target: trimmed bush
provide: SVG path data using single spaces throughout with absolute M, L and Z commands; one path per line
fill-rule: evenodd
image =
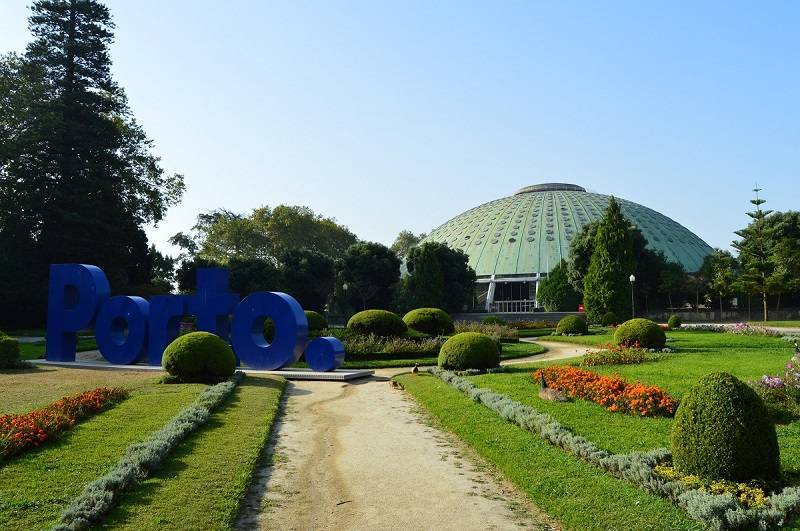
M 454 333 L 454 322 L 448 313 L 443 310 L 436 308 L 420 308 L 409 311 L 403 318 L 403 320 L 410 330 L 434 336 L 439 335 L 448 335 Z
M 647 319 L 640 318 L 636 318 L 625 322 L 616 329 L 614 336 L 614 340 L 616 344 L 630 347 L 637 345 L 642 348 L 653 349 L 660 349 L 664 347 L 666 342 L 666 336 L 663 330 L 654 322 Z
M 306 310 L 304 312 L 308 322 L 308 327 L 309 331 L 318 331 L 327 328 L 328 324 L 325 316 L 315 311 Z
M 616 314 L 613 312 L 606 312 L 601 318 L 601 324 L 604 326 L 608 326 L 617 325 L 618 321 Z
M 382 337 L 399 337 L 404 335 L 407 331 L 407 327 L 405 323 L 397 314 L 384 310 L 373 309 L 375 310 L 365 310 L 357 313 L 350 318 L 347 324 L 347 328 L 358 334 L 365 335 L 373 334 Z
M 506 322 L 498 317 L 494 316 L 490 316 L 483 318 L 481 322 L 486 325 L 502 325 L 500 326 L 506 325 Z
M 588 326 L 585 320 L 578 316 L 570 315 L 562 318 L 559 322 L 556 328 L 556 335 L 584 335 L 588 333 Z
M 682 322 L 681 318 L 677 315 L 673 314 L 669 317 L 668 322 L 668 328 L 671 330 L 678 329 L 682 326 Z
M 236 362 L 234 354 L 230 346 L 216 335 L 206 332 L 192 332 L 177 338 L 165 349 L 162 359 L 162 365 L 169 374 L 184 382 L 218 382 L 230 377 L 234 373 Z
M 8 369 L 17 368 L 21 366 L 20 355 L 20 348 L 17 340 L 0 333 L 0 369 Z
M 674 467 L 680 472 L 710 479 L 725 479 L 738 482 L 745 482 L 755 479 L 770 481 L 778 479 L 780 475 L 779 449 L 774 425 L 764 403 L 754 390 L 730 374 L 719 372 L 708 374 L 702 378 L 684 396 L 677 411 L 672 428 L 671 441 Z
M 455 335 L 446 341 L 439 352 L 438 367 L 453 370 L 482 369 L 489 369 L 499 366 L 500 356 L 497 341 L 486 335 L 474 332 L 464 332 Z

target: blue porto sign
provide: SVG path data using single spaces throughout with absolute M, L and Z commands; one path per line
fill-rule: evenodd
M 308 323 L 302 308 L 293 297 L 281 292 L 255 292 L 242 299 L 228 289 L 228 270 L 219 268 L 197 269 L 197 293 L 192 295 L 163 295 L 152 297 L 149 301 L 137 296 L 111 296 L 108 279 L 101 269 L 93 265 L 73 264 L 57 264 L 50 267 L 46 353 L 46 360 L 64 362 L 75 361 L 78 331 L 94 325 L 98 349 L 111 364 L 132 364 L 143 360 L 152 365 L 160 365 L 164 348 L 179 335 L 179 324 L 184 315 L 194 315 L 198 330 L 210 332 L 231 343 L 238 360 L 255 369 L 277 370 L 297 362 L 304 353 L 308 364 L 315 371 L 329 371 L 340 367 L 344 360 L 344 347 L 337 338 L 321 337 L 308 342 Z M 268 343 L 263 334 L 263 323 L 267 317 L 274 322 L 274 338 Z

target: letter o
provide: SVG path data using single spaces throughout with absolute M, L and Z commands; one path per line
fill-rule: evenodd
M 331 337 L 320 337 L 311 341 L 307 346 L 304 353 L 306 362 L 312 370 L 322 372 L 332 371 L 338 368 L 343 364 L 345 356 L 345 349 L 343 345 L 337 338 Z
M 232 342 L 234 350 L 239 359 L 254 369 L 276 370 L 296 362 L 300 359 L 307 339 L 308 325 L 306 317 L 300 305 L 293 297 L 281 292 L 255 292 L 244 298 L 234 312 L 232 326 Z M 271 318 L 274 324 L 274 337 L 271 343 L 267 342 L 263 333 L 263 325 L 265 318 Z
M 147 326 L 149 315 L 149 303 L 145 299 L 135 296 L 115 296 L 107 300 L 101 308 L 96 321 L 96 340 L 100 351 L 104 358 L 113 364 L 133 364 L 141 357 L 145 355 L 147 342 Z

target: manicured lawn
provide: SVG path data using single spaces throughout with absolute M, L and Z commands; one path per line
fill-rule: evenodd
M 454 432 L 527 494 L 537 506 L 560 521 L 565 529 L 591 530 L 626 529 L 670 530 L 689 529 L 701 529 L 684 512 L 667 501 L 650 495 L 627 483 L 613 478 L 561 450 L 547 444 L 540 438 L 505 420 L 484 406 L 471 401 L 468 397 L 431 375 L 402 375 L 397 378 L 409 393 L 431 412 L 445 428 Z
M 166 527 L 176 529 L 232 529 L 240 503 L 247 491 L 252 474 L 268 436 L 277 411 L 284 384 L 283 378 L 250 375 L 240 384 L 225 404 L 213 414 L 209 422 L 183 442 L 158 473 L 146 479 L 134 490 L 124 495 L 121 504 L 113 510 L 102 526 L 106 528 L 140 530 Z
M 782 328 L 800 328 L 800 320 L 793 320 L 791 321 L 766 321 L 768 322 L 760 321 L 751 321 L 750 324 L 758 326 L 764 326 Z
M 130 371 L 66 368 L 48 366 L 22 370 L 4 371 L 0 372 L 0 413 L 22 413 L 45 406 L 66 395 L 73 394 L 103 386 L 122 386 L 135 390 L 151 387 L 160 374 L 147 371 Z
M 744 336 L 705 332 L 669 332 L 670 344 L 678 349 L 676 353 L 665 356 L 661 361 L 632 365 L 587 368 L 603 374 L 618 374 L 630 381 L 638 380 L 644 383 L 662 387 L 678 400 L 702 376 L 713 371 L 727 371 L 744 380 L 756 379 L 767 373 L 779 374 L 792 354 L 792 347 L 781 339 L 756 336 Z M 573 432 L 586 437 L 605 449 L 617 453 L 668 447 L 672 420 L 661 418 L 640 418 L 607 411 L 600 406 L 584 400 L 577 400 L 567 403 L 550 402 L 537 398 L 538 386 L 533 385 L 530 376 L 531 370 L 543 364 L 534 364 L 505 373 L 472 377 L 476 385 L 490 388 L 550 414 Z M 800 471 L 800 423 L 778 426 L 782 463 L 785 470 Z M 572 342 L 587 338 L 572 337 Z M 551 364 L 568 364 L 564 361 Z
M 147 384 L 137 380 L 131 397 L 115 407 L 78 425 L 57 440 L 9 461 L 0 467 L 0 529 L 42 529 L 51 527 L 74 496 L 80 493 L 86 484 L 107 472 L 123 454 L 128 445 L 141 441 L 194 400 L 204 386 L 199 384 L 181 385 Z M 45 383 L 53 378 L 41 378 L 42 384 L 31 382 L 31 386 L 47 392 Z M 84 382 L 79 389 L 92 388 L 95 383 Z M 63 369 L 56 372 L 67 373 L 76 369 Z M 36 401 L 48 403 L 52 398 Z M 8 376 L 0 376 L 3 383 Z M 36 407 L 31 403 L 25 409 Z M 115 371 L 101 371 L 108 374 Z M 6 396 L 4 388 L 3 402 Z M 15 409 L 21 409 L 17 403 Z
M 46 345 L 44 340 L 33 343 L 20 343 L 21 358 L 25 360 L 37 359 L 44 358 Z M 94 338 L 79 338 L 76 347 L 77 352 L 81 352 L 98 349 Z

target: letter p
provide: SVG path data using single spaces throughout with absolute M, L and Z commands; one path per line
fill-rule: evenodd
M 92 323 L 98 308 L 110 295 L 109 283 L 103 271 L 96 266 L 79 264 L 55 264 L 50 267 L 48 303 L 46 359 L 50 361 L 74 361 L 76 353 L 77 332 Z

